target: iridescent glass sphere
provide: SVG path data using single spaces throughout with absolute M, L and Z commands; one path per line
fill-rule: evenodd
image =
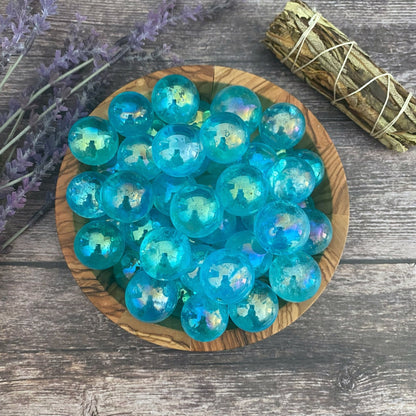
M 230 304 L 238 302 L 248 295 L 253 287 L 255 279 L 254 271 L 247 256 L 240 252 L 233 250 L 225 249 L 221 249 L 215 251 L 208 256 L 202 265 L 200 273 L 202 285 L 206 295 L 211 299 L 224 304 Z
M 201 342 L 208 342 L 217 338 L 223 334 L 227 327 L 229 318 L 227 306 L 218 303 L 208 298 L 201 294 L 195 294 L 188 299 L 184 304 L 181 314 L 181 322 L 183 330 L 192 338 Z
M 152 185 L 153 192 L 154 198 L 154 204 L 157 210 L 166 215 L 170 215 L 170 206 L 173 196 L 177 192 L 183 187 L 195 185 L 197 183 L 193 177 L 187 177 L 179 178 L 170 176 L 162 173 L 153 180 Z
M 264 143 L 260 142 L 251 142 L 246 152 L 243 156 L 241 161 L 250 165 L 260 170 L 265 175 L 272 166 L 273 166 L 277 159 L 276 152 L 268 145 Z
M 277 103 L 265 110 L 263 114 L 259 129 L 261 137 L 269 143 L 274 149 L 288 149 L 296 145 L 302 138 L 305 132 L 306 125 L 304 116 L 297 106 L 287 103 Z
M 154 111 L 160 119 L 169 124 L 176 123 L 189 123 L 195 116 L 199 107 L 200 99 L 198 91 L 194 83 L 187 78 L 181 75 L 172 74 L 164 77 L 157 82 L 153 89 L 152 96 L 152 103 Z
M 118 134 L 108 121 L 98 117 L 92 116 L 82 118 L 73 124 L 69 132 L 68 139 L 68 144 L 71 151 L 75 158 L 87 165 L 91 165 L 95 166 L 102 165 L 108 162 L 116 155 L 119 143 Z
M 265 274 L 269 268 L 273 258 L 272 254 L 267 252 L 259 243 L 256 239 L 253 232 L 247 230 L 236 233 L 227 240 L 225 248 L 234 250 L 246 254 L 253 268 L 256 277 L 259 277 Z
M 97 218 L 103 216 L 104 212 L 100 205 L 100 194 L 102 185 L 105 180 L 105 176 L 97 172 L 89 171 L 81 173 L 74 177 L 69 184 L 66 191 L 66 199 L 70 208 L 78 215 L 85 218 Z
M 92 269 L 102 270 L 113 266 L 120 261 L 125 249 L 125 242 L 121 231 L 113 224 L 104 220 L 93 220 L 82 227 L 75 236 L 74 245 L 74 251 L 79 261 L 84 265 Z
M 313 197 L 308 197 L 308 198 L 298 203 L 297 205 L 303 209 L 308 209 L 306 208 L 315 209 L 315 204 L 312 198 Z
M 229 167 L 221 173 L 217 181 L 216 188 L 216 192 L 220 200 L 222 205 L 226 211 L 234 215 L 243 216 L 251 215 L 257 212 L 266 203 L 268 195 L 268 186 L 267 181 L 259 169 L 249 165 L 242 164 L 238 164 Z
M 239 302 L 229 306 L 230 317 L 236 326 L 245 331 L 252 332 L 257 332 L 265 330 L 273 324 L 278 314 L 279 308 L 278 299 L 276 295 L 268 285 L 258 280 L 255 283 L 253 288 L 249 295 Z
M 328 217 L 322 212 L 318 210 L 314 209 L 305 209 L 305 213 L 307 214 L 310 224 L 310 232 L 309 237 L 304 246 L 302 250 L 311 255 L 315 255 L 323 252 L 327 248 L 330 243 L 332 239 L 333 233 L 332 225 Z
M 121 288 L 126 289 L 128 283 L 136 272 L 140 269 L 140 259 L 138 251 L 134 251 L 130 249 L 126 249 L 120 261 L 113 266 L 113 274 L 117 283 Z
M 202 126 L 200 132 L 200 138 L 208 158 L 219 163 L 226 164 L 234 162 L 238 160 L 243 156 L 247 149 L 249 144 L 249 135 L 247 127 L 240 117 L 232 113 L 217 113 L 208 118 Z
M 128 284 L 125 293 L 125 300 L 126 306 L 131 315 L 137 319 L 144 322 L 153 323 L 161 322 L 171 315 L 177 304 L 179 295 L 176 282 L 172 281 L 165 281 L 157 280 L 149 276 L 144 271 L 139 271 L 133 277 Z
M 315 186 L 319 185 L 322 181 L 325 174 L 325 167 L 323 161 L 320 156 L 316 153 L 310 150 L 306 149 L 298 149 L 293 151 L 293 155 L 307 162 L 311 167 L 314 173 L 315 177 Z
M 135 222 L 145 217 L 152 207 L 153 203 L 153 195 L 151 185 L 140 175 L 132 171 L 119 171 L 106 179 L 101 188 L 101 201 L 104 212 L 110 217 L 125 223 Z
M 201 100 L 199 106 L 198 110 L 194 118 L 187 124 L 201 128 L 202 124 L 211 116 L 210 108 L 210 104 L 208 102 Z
M 205 237 L 215 231 L 221 224 L 223 217 L 223 210 L 216 194 L 211 188 L 203 185 L 195 185 L 182 188 L 173 196 L 170 208 L 170 216 L 175 228 L 190 237 L 197 238 Z
M 173 228 L 165 227 L 159 227 L 147 233 L 142 242 L 140 249 L 140 256 L 142 267 L 147 274 L 156 279 L 163 280 L 174 280 L 179 278 L 180 274 L 188 270 L 191 260 L 191 249 L 187 237 Z
M 275 257 L 269 270 L 269 278 L 270 284 L 274 292 L 281 298 L 290 302 L 302 302 L 311 298 L 317 293 L 321 283 L 321 272 L 318 263 L 309 255 L 301 251 L 290 256 L 279 256 Z
M 224 212 L 222 221 L 218 228 L 213 232 L 205 237 L 201 238 L 201 241 L 207 244 L 216 245 L 223 243 L 235 233 L 237 224 L 237 219 L 234 215 Z
M 254 225 L 254 233 L 257 240 L 265 250 L 273 254 L 291 254 L 302 248 L 308 239 L 310 230 L 309 220 L 303 209 L 296 205 L 286 201 L 276 201 L 269 203 L 256 214 Z
M 216 94 L 211 104 L 211 113 L 214 114 L 222 112 L 226 112 L 233 113 L 240 117 L 246 124 L 249 134 L 255 131 L 259 124 L 262 116 L 262 107 L 259 99 L 255 93 L 249 89 L 243 86 L 233 85 L 225 88 Z
M 192 291 L 196 293 L 203 293 L 203 290 L 200 278 L 200 268 L 203 263 L 208 255 L 214 251 L 212 247 L 202 244 L 191 244 L 192 257 L 191 264 L 188 272 L 181 274 L 180 279 L 183 285 Z
M 119 170 L 133 170 L 141 175 L 148 180 L 152 180 L 161 172 L 153 160 L 152 151 L 152 136 L 145 134 L 132 137 L 128 137 L 120 144 L 117 155 L 117 159 L 119 166 Z
M 280 159 L 270 168 L 268 175 L 271 192 L 277 199 L 287 200 L 294 203 L 298 203 L 309 197 L 313 191 L 315 186 L 315 175 L 310 165 L 305 161 L 296 157 L 287 156 Z
M 153 140 L 152 148 L 153 160 L 159 168 L 168 175 L 176 177 L 185 177 L 197 171 L 205 160 L 205 153 L 199 138 L 199 133 L 197 128 L 182 124 L 172 124 L 164 127 L 158 132 Z
M 153 119 L 153 112 L 152 107 L 148 99 L 143 95 L 133 91 L 126 91 L 115 96 L 110 103 L 108 113 L 109 121 L 118 132 L 124 136 L 129 136 L 144 133 L 151 127 Z
M 136 222 L 125 224 L 124 231 L 125 232 L 126 244 L 134 250 L 140 250 L 140 246 L 146 234 L 156 228 L 162 227 L 172 227 L 169 217 L 168 217 L 160 213 L 156 210 L 152 209 L 149 214 L 140 220 Z

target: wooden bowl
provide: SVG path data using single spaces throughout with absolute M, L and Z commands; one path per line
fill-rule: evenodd
M 216 66 L 183 66 L 153 73 L 129 83 L 104 100 L 91 114 L 107 119 L 107 109 L 112 98 L 123 91 L 137 91 L 149 98 L 153 87 L 160 78 L 172 73 L 185 75 L 197 85 L 202 99 L 210 102 L 216 93 L 227 85 L 243 85 L 256 92 L 262 102 L 264 109 L 276 102 L 289 102 L 299 107 L 305 116 L 306 122 L 306 135 L 298 147 L 308 148 L 319 153 L 325 164 L 327 174 L 313 195 L 316 207 L 326 213 L 331 219 L 333 230 L 332 242 L 322 255 L 317 258 L 322 272 L 322 282 L 318 293 L 310 300 L 300 303 L 286 303 L 280 309 L 277 319 L 271 327 L 258 333 L 248 333 L 232 326 L 219 338 L 211 342 L 205 343 L 194 341 L 181 329 L 180 318 L 171 317 L 159 324 L 150 324 L 139 321 L 132 317 L 126 309 L 124 301 L 124 291 L 116 283 L 110 270 L 96 271 L 87 268 L 78 261 L 74 253 L 73 244 L 76 233 L 85 221 L 73 213 L 66 202 L 65 194 L 68 183 L 81 169 L 79 162 L 68 152 L 63 161 L 58 179 L 56 195 L 56 222 L 59 239 L 65 259 L 77 283 L 93 304 L 105 315 L 124 329 L 150 342 L 171 348 L 189 351 L 215 351 L 241 347 L 269 337 L 292 323 L 310 307 L 322 293 L 331 279 L 338 264 L 345 244 L 349 219 L 349 200 L 346 179 L 342 164 L 333 143 L 325 130 L 312 113 L 295 98 L 279 87 L 264 79 L 249 73 L 234 69 Z

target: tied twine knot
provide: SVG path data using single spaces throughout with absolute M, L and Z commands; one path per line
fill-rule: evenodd
M 333 99 L 331 102 L 333 105 L 359 92 L 375 81 L 382 78 L 387 78 L 387 91 L 385 100 L 377 119 L 372 128 L 369 134 L 375 138 L 379 138 L 387 132 L 396 122 L 405 111 L 409 104 L 412 97 L 412 93 L 409 93 L 397 115 L 384 127 L 376 131 L 376 128 L 381 118 L 388 103 L 390 96 L 391 83 L 394 77 L 389 73 L 386 73 L 376 76 L 353 92 L 337 98 L 337 85 L 351 53 L 353 49 L 357 44 L 355 41 L 349 41 L 331 47 L 321 52 L 308 62 L 300 67 L 295 68 L 298 59 L 305 41 L 316 25 L 322 16 L 320 13 L 316 13 L 309 19 L 308 26 L 296 43 L 289 52 L 280 62 L 285 63 L 293 53 L 297 50 L 297 53 L 292 63 L 291 69 L 292 73 L 297 73 L 315 61 L 324 54 L 341 47 L 348 46 L 348 49 L 335 81 L 333 89 Z

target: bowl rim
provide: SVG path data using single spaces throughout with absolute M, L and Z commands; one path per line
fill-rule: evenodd
M 287 303 L 279 309 L 278 317 L 272 326 L 263 331 L 254 333 L 246 332 L 237 328 L 227 330 L 222 336 L 211 342 L 199 342 L 192 339 L 182 330 L 173 329 L 159 324 L 150 324 L 139 321 L 132 317 L 125 307 L 109 294 L 91 269 L 87 268 L 79 262 L 74 253 L 73 244 L 76 232 L 74 222 L 74 216 L 66 201 L 66 187 L 74 175 L 78 173 L 79 163 L 68 150 L 60 169 L 56 190 L 55 213 L 58 236 L 63 254 L 73 276 L 83 292 L 102 313 L 125 330 L 147 341 L 170 348 L 188 351 L 217 351 L 241 347 L 267 338 L 288 326 L 303 314 L 320 296 L 331 279 L 339 262 L 345 245 L 349 222 L 349 198 L 346 177 L 340 158 L 334 145 L 327 132 L 312 113 L 300 101 L 278 86 L 263 78 L 245 71 L 221 66 L 201 65 L 188 65 L 157 71 L 128 83 L 114 92 L 95 108 L 91 115 L 107 118 L 107 109 L 112 98 L 123 91 L 136 91 L 148 96 L 156 82 L 161 78 L 170 74 L 180 74 L 186 76 L 197 84 L 202 98 L 215 96 L 216 88 L 221 89 L 221 85 L 243 85 L 254 91 L 263 99 L 274 102 L 288 102 L 300 108 L 306 119 L 306 135 L 310 138 L 324 162 L 329 182 L 332 204 L 332 213 L 333 239 L 319 260 L 322 276 L 322 283 L 316 295 L 307 301 L 299 303 Z

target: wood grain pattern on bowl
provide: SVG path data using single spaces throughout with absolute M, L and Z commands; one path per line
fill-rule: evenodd
M 217 92 L 227 85 L 243 85 L 257 93 L 265 109 L 275 102 L 289 102 L 299 107 L 305 116 L 306 122 L 306 135 L 298 147 L 309 148 L 319 153 L 324 162 L 326 170 L 325 178 L 313 194 L 316 207 L 324 212 L 330 217 L 333 228 L 333 240 L 318 261 L 322 272 L 322 281 L 319 291 L 312 299 L 298 304 L 286 303 L 280 309 L 277 319 L 271 327 L 258 333 L 248 333 L 237 328 L 229 329 L 218 339 L 204 344 L 193 340 L 182 331 L 179 318 L 171 317 L 160 324 L 148 324 L 137 320 L 130 315 L 124 304 L 124 292 L 115 282 L 110 270 L 102 271 L 94 271 L 83 266 L 74 255 L 73 242 L 77 231 L 84 221 L 78 217 L 70 210 L 65 197 L 66 188 L 70 181 L 81 169 L 79 162 L 68 152 L 64 158 L 60 171 L 56 191 L 56 220 L 58 236 L 65 259 L 77 283 L 93 304 L 105 315 L 124 329 L 150 342 L 171 348 L 190 351 L 216 351 L 245 346 L 273 335 L 292 323 L 308 309 L 322 293 L 331 279 L 338 264 L 345 244 L 348 229 L 349 215 L 349 200 L 346 179 L 343 167 L 334 145 L 323 127 L 309 110 L 299 101 L 277 85 L 255 75 L 239 70 L 218 66 L 196 65 L 172 68 L 156 72 L 131 82 L 112 94 L 90 114 L 108 119 L 107 112 L 111 99 L 116 95 L 125 91 L 137 91 L 149 98 L 154 85 L 160 78 L 173 73 L 185 75 L 197 85 L 201 98 L 210 102 Z

